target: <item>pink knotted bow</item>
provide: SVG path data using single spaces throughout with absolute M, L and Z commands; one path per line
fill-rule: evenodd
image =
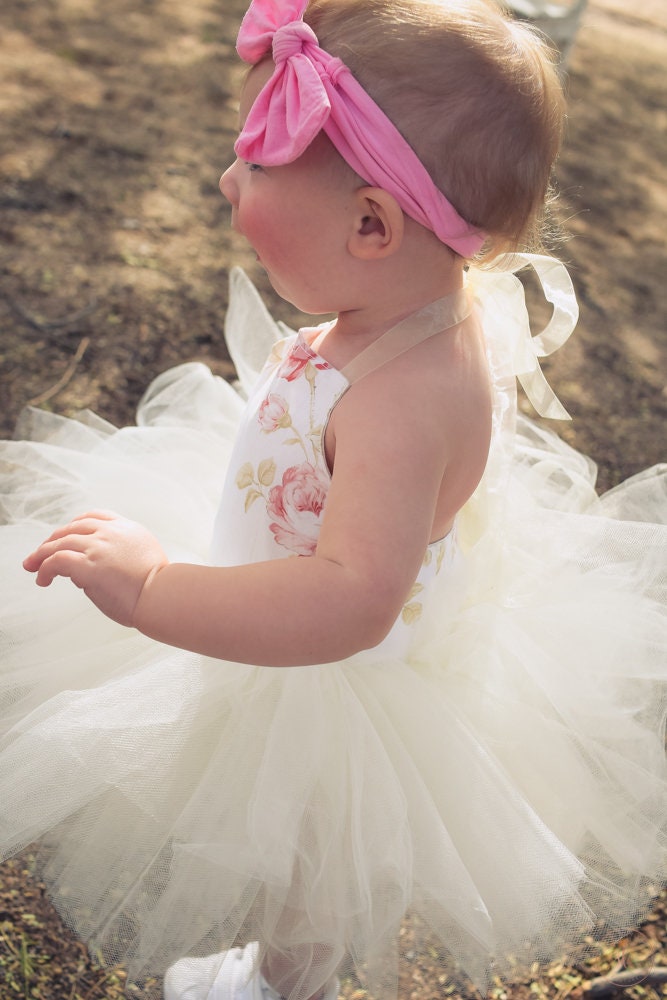
M 466 258 L 481 250 L 486 235 L 466 222 L 434 183 L 415 152 L 342 61 L 322 49 L 313 30 L 301 19 L 309 0 L 252 0 L 238 34 L 237 51 L 243 60 L 254 65 L 271 53 L 276 68 L 253 104 L 234 148 L 241 159 L 265 166 L 285 165 L 300 157 L 322 128 L 336 149 L 355 172 L 369 184 L 388 191 L 408 215 L 436 234 L 441 241 Z

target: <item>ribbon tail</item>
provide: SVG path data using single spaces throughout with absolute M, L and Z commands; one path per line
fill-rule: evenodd
M 538 363 L 532 372 L 520 373 L 517 377 L 528 398 L 538 414 L 548 419 L 571 420 L 571 416 L 562 404 L 549 384 Z
M 560 261 L 545 255 L 525 254 L 521 256 L 528 265 L 532 266 L 537 276 L 546 300 L 552 304 L 554 310 L 551 318 L 542 332 L 533 338 L 535 352 L 538 357 L 546 357 L 562 346 L 571 335 L 575 328 L 579 317 L 579 309 L 570 275 L 565 267 Z
M 509 254 L 498 259 L 488 271 L 475 270 L 472 280 L 479 290 L 482 306 L 486 300 L 495 317 L 497 349 L 505 352 L 513 375 L 518 379 L 528 398 L 538 414 L 549 419 L 570 420 L 570 416 L 552 389 L 540 367 L 539 359 L 550 355 L 565 343 L 574 330 L 578 317 L 578 307 L 571 279 L 563 264 L 551 257 L 534 254 Z M 533 337 L 531 333 L 523 287 L 515 273 L 529 266 L 534 270 L 546 300 L 553 305 L 553 313 L 545 328 Z

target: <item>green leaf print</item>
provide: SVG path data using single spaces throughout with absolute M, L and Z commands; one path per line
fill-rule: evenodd
M 259 490 L 255 489 L 249 489 L 245 499 L 245 512 L 247 513 L 250 508 L 254 502 L 258 499 L 262 498 L 263 494 Z
M 276 462 L 272 459 L 265 459 L 259 463 L 258 470 L 258 480 L 261 485 L 265 487 L 271 486 L 275 478 L 276 472 Z
M 239 489 L 246 489 L 254 483 L 254 474 L 252 465 L 250 462 L 246 462 L 239 470 L 236 477 L 236 484 Z

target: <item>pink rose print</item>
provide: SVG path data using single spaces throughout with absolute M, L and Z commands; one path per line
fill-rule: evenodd
M 322 471 L 308 462 L 301 465 L 288 468 L 283 475 L 281 485 L 274 486 L 269 492 L 266 511 L 276 520 L 269 525 L 277 543 L 299 555 L 310 556 L 314 554 L 319 534 L 320 520 L 330 482 Z
M 291 426 L 291 420 L 289 414 L 288 405 L 284 398 L 276 394 L 270 393 L 265 400 L 261 403 L 258 414 L 258 421 L 262 430 L 266 433 L 273 432 L 280 428 L 285 428 Z
M 278 376 L 288 381 L 294 381 L 303 371 L 309 362 L 313 362 L 316 368 L 322 370 L 330 368 L 327 362 L 322 359 L 306 344 L 301 340 L 297 340 L 294 346 L 285 359 L 278 370 Z

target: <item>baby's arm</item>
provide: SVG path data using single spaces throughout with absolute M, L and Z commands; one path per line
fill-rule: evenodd
M 339 660 L 381 641 L 395 620 L 417 574 L 429 538 L 436 500 L 445 465 L 442 426 L 430 428 L 417 414 L 404 404 L 392 420 L 386 409 L 387 392 L 377 387 L 377 399 L 371 391 L 347 395 L 336 411 L 336 463 L 316 554 L 230 568 L 169 563 L 158 543 L 139 526 L 103 512 L 86 516 L 54 534 L 25 561 L 25 568 L 38 574 L 37 583 L 47 586 L 56 575 L 69 576 L 107 615 L 162 642 L 219 658 L 265 665 L 288 666 Z
M 137 622 L 141 630 L 157 639 L 228 659 L 275 666 L 304 665 L 342 659 L 383 639 L 399 614 L 419 570 L 429 538 L 437 495 L 444 468 L 441 427 L 429 435 L 423 428 L 417 440 L 413 424 L 405 410 L 393 421 L 367 390 L 353 399 L 352 392 L 336 410 L 336 461 L 316 553 L 310 557 L 294 557 L 228 569 L 171 565 L 150 578 L 137 605 Z M 183 621 L 183 598 L 187 601 L 187 613 Z

